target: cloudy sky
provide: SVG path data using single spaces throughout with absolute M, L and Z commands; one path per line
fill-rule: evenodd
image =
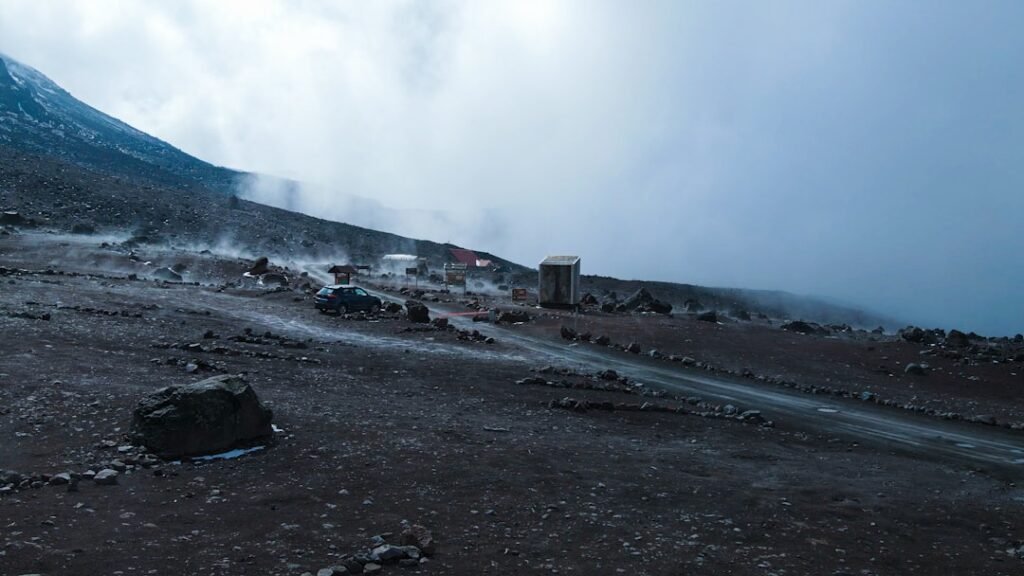
M 304 210 L 344 221 L 349 203 L 333 200 L 339 194 L 364 196 L 395 208 L 444 210 L 450 217 L 383 224 L 412 235 L 470 245 L 531 265 L 550 253 L 580 253 L 586 272 L 716 285 L 781 289 L 851 302 L 916 323 L 1013 334 L 1024 327 L 1024 1 L 898 1 L 547 2 L 97 1 L 5 0 L 0 6 L 0 50 L 39 69 L 82 100 L 210 162 L 308 181 Z

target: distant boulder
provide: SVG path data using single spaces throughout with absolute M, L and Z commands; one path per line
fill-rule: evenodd
M 288 286 L 289 282 L 288 278 L 283 274 L 274 272 L 270 272 L 261 275 L 259 281 L 260 284 L 266 286 Z
M 633 310 L 638 308 L 643 305 L 655 300 L 654 296 L 645 288 L 641 287 L 624 301 L 623 300 L 622 304 L 626 310 Z
M 170 282 L 183 282 L 183 277 L 172 269 L 168 267 L 163 268 L 159 268 L 153 271 L 152 275 L 154 279 Z
M 784 330 L 805 334 L 827 334 L 828 330 L 817 324 L 799 320 L 794 321 L 782 324 L 781 327 Z
M 959 330 L 953 329 L 945 336 L 945 345 L 958 348 L 965 348 L 971 345 L 970 340 L 966 334 Z
M 588 292 L 583 294 L 581 298 L 580 303 L 585 306 L 593 306 L 599 303 L 597 298 L 592 294 Z
M 191 384 L 163 388 L 143 398 L 133 413 L 131 432 L 133 442 L 143 446 L 164 459 L 224 452 L 241 444 L 260 440 L 272 436 L 272 412 L 261 403 L 254 390 L 240 375 L 221 375 Z
M 670 304 L 660 300 L 654 300 L 638 308 L 639 311 L 649 312 L 653 312 L 661 314 L 669 314 L 672 312 L 673 306 Z
M 248 274 L 255 276 L 263 275 L 269 271 L 269 259 L 265 256 L 257 259 L 249 270 L 248 269 Z
M 718 322 L 718 316 L 717 312 L 712 310 L 713 311 L 704 312 L 697 315 L 697 320 L 702 321 L 716 323 Z
M 624 311 L 647 311 L 665 314 L 671 313 L 672 305 L 661 301 L 655 298 L 646 288 L 642 287 L 620 304 L 617 308 Z
M 937 342 L 934 336 L 931 332 L 915 326 L 908 326 L 899 331 L 899 336 L 904 340 L 908 342 L 924 344 L 929 344 Z
M 408 319 L 415 323 L 429 323 L 430 321 L 429 310 L 427 306 L 415 300 L 407 300 L 405 304 Z
M 704 305 L 700 301 L 696 299 L 687 299 L 684 303 L 684 307 L 687 312 L 694 313 L 699 312 L 705 309 Z
M 743 309 L 735 309 L 731 311 L 730 316 L 736 319 L 746 321 L 751 321 L 751 316 L 749 312 Z
M 509 310 L 501 313 L 497 318 L 497 323 L 506 323 L 511 324 L 529 322 L 531 318 L 528 312 L 524 310 Z
M 72 234 L 81 235 L 92 235 L 96 233 L 96 229 L 93 225 L 86 223 L 79 222 L 73 225 L 70 231 Z
M 25 225 L 29 221 L 17 211 L 5 211 L 0 213 L 0 225 L 9 225 L 14 226 Z

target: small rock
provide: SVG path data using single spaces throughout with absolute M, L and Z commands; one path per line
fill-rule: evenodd
M 430 556 L 436 551 L 436 544 L 432 532 L 421 525 L 410 525 L 403 530 L 400 541 L 403 546 L 415 546 L 423 555 Z
M 117 478 L 119 474 L 115 469 L 105 468 L 94 475 L 93 480 L 97 485 L 116 485 L 118 482 Z
M 911 375 L 920 375 L 922 376 L 927 374 L 927 365 L 911 363 L 905 367 L 904 372 Z
M 407 557 L 406 551 L 400 547 L 384 544 L 373 549 L 371 556 L 372 557 L 379 560 L 383 563 L 393 563 L 403 558 Z

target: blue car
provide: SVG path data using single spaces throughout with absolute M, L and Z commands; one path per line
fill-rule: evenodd
M 363 289 L 358 287 L 345 285 L 330 285 L 322 288 L 316 295 L 314 299 L 314 306 L 323 313 L 332 312 L 343 314 L 356 311 L 367 311 L 373 313 L 379 312 L 382 306 L 382 301 L 378 298 L 369 294 Z

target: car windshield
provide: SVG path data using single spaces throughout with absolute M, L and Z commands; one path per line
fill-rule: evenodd
M 332 292 L 330 288 L 324 287 L 316 294 L 324 296 L 331 294 L 331 292 Z
M 360 289 L 355 289 L 354 292 L 357 295 L 364 296 L 368 295 L 364 290 Z

